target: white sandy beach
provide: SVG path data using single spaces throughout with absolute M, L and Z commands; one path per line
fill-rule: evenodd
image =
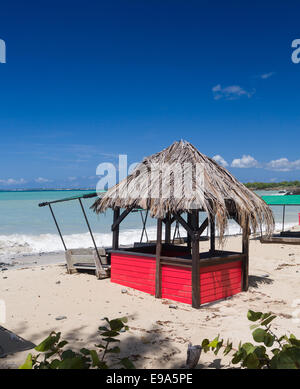
M 205 337 L 212 338 L 219 334 L 226 339 L 231 338 L 237 347 L 239 340 L 252 341 L 250 323 L 246 317 L 248 309 L 265 312 L 270 311 L 278 315 L 273 327 L 275 332 L 279 334 L 291 332 L 300 337 L 300 324 L 293 321 L 293 313 L 296 308 L 292 306 L 293 302 L 300 298 L 299 286 L 300 282 L 300 246 L 294 245 L 269 244 L 263 245 L 253 238 L 250 242 L 250 287 L 248 292 L 244 292 L 225 300 L 202 306 L 200 310 L 194 310 L 191 306 L 166 300 L 160 300 L 141 292 L 128 288 L 126 293 L 122 293 L 123 286 L 111 283 L 110 279 L 98 280 L 94 275 L 83 273 L 68 275 L 64 264 L 56 264 L 14 269 L 0 272 L 0 298 L 5 301 L 7 309 L 6 323 L 2 326 L 37 344 L 53 330 L 59 330 L 73 348 L 92 347 L 98 341 L 97 330 L 103 317 L 113 318 L 128 316 L 130 331 L 121 335 L 121 349 L 135 361 L 135 365 L 140 368 L 163 368 L 184 367 L 188 343 L 199 344 Z M 228 367 L 229 358 L 223 358 L 221 353 L 217 356 L 202 353 L 198 368 L 209 368 Z M 28 352 L 21 352 L 0 359 L 0 368 L 15 368 L 23 362 Z M 241 250 L 241 236 L 227 238 L 226 248 L 233 250 Z M 64 262 L 63 254 L 54 254 L 51 260 Z M 201 250 L 207 248 L 209 242 L 201 242 Z M 176 305 L 177 309 L 168 308 L 170 303 Z M 55 320 L 59 316 L 66 316 L 65 320 Z

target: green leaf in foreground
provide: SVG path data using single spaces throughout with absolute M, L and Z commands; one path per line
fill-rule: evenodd
M 266 338 L 267 332 L 263 329 L 261 328 L 257 328 L 257 329 L 253 331 L 252 335 L 254 340 L 259 343 L 260 343 L 264 342 L 265 336 Z
M 120 363 L 127 369 L 135 369 L 135 366 L 128 358 L 124 358 L 120 360 Z
M 270 330 L 270 323 L 277 317 L 271 313 L 266 313 L 256 312 L 249 310 L 247 316 L 250 321 L 259 323 L 250 326 L 254 330 L 252 334 L 254 341 L 258 343 L 262 343 L 265 345 L 254 345 L 248 342 L 243 344 L 240 342 L 238 346 L 238 350 L 233 353 L 231 363 L 235 365 L 239 364 L 242 367 L 250 369 L 300 369 L 300 340 L 294 334 L 278 336 Z M 218 337 L 211 341 L 204 339 L 202 343 L 203 350 L 206 352 L 212 350 L 216 353 L 220 347 L 224 347 L 224 356 L 233 350 L 232 345 L 227 339 L 226 346 L 217 341 Z M 265 325 L 265 329 L 260 327 Z
M 32 369 L 33 364 L 32 361 L 32 355 L 33 354 L 29 353 L 26 359 L 24 364 L 19 367 L 19 369 Z
M 260 319 L 262 315 L 262 312 L 255 312 L 251 310 L 249 310 L 247 314 L 247 316 L 248 320 L 252 321 L 256 321 Z
M 51 335 L 48 337 L 37 346 L 35 348 L 36 351 L 45 352 L 51 349 L 52 345 L 53 347 L 56 342 L 56 338 L 57 339 L 55 335 Z
M 266 326 L 273 321 L 276 317 L 276 315 L 273 315 L 269 317 L 261 322 L 261 326 L 262 325 Z

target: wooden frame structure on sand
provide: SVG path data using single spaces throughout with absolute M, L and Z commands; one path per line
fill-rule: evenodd
M 158 218 L 156 230 L 156 244 L 147 244 L 124 249 L 119 247 L 120 224 L 133 209 L 133 207 L 122 211 L 117 207 L 113 213 L 114 217 L 112 227 L 112 250 L 109 250 L 111 265 L 111 281 L 152 294 L 157 298 L 168 298 L 172 300 L 191 304 L 194 308 L 198 308 L 204 303 L 219 300 L 248 289 L 249 257 L 249 226 L 243 229 L 241 253 L 215 250 L 215 224 L 213 216 L 207 217 L 199 227 L 199 209 L 187 214 L 186 221 L 182 214 L 167 215 L 164 219 Z M 177 220 L 187 233 L 187 244 L 183 246 L 170 245 L 171 237 L 171 226 Z M 208 252 L 200 253 L 200 246 L 201 236 L 206 229 L 210 227 L 210 248 Z M 163 240 L 163 226 L 165 233 Z M 235 215 L 231 216 L 236 219 Z

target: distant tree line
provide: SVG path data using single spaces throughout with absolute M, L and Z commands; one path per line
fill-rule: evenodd
M 253 182 L 245 183 L 244 185 L 248 188 L 258 190 L 278 188 L 285 188 L 296 187 L 300 187 L 300 181 L 296 180 L 295 181 L 291 181 L 273 182 L 266 183 L 264 182 Z

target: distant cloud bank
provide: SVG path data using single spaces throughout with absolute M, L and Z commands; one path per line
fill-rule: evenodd
M 16 185 L 21 185 L 27 183 L 27 181 L 22 178 L 20 179 L 16 179 L 11 178 L 7 179 L 0 179 L 0 184 L 3 185 L 7 186 Z
M 221 156 L 219 155 L 215 155 L 213 158 L 217 163 L 224 167 L 227 167 L 228 165 L 227 161 Z
M 296 170 L 300 170 L 300 160 L 290 161 L 286 158 L 282 158 L 270 161 L 266 163 L 262 163 L 257 161 L 253 156 L 249 155 L 244 155 L 240 158 L 233 159 L 230 165 L 233 168 L 262 168 L 268 170 L 287 172 Z M 212 158 L 219 164 L 224 167 L 229 166 L 229 163 L 220 155 L 216 155 Z
M 56 180 L 43 177 L 39 177 L 30 180 L 26 180 L 23 178 L 14 178 L 0 179 L 0 189 L 12 189 L 19 188 L 17 189 L 30 188 L 49 188 L 53 187 L 62 188 L 80 188 L 78 187 L 94 188 L 99 177 L 95 176 L 82 176 L 78 177 L 70 176 L 64 179 Z M 266 162 L 258 162 L 253 156 L 245 154 L 238 158 L 234 158 L 230 164 L 225 158 L 218 154 L 212 157 L 212 159 L 225 168 L 231 167 L 237 169 L 251 169 L 251 168 L 282 172 L 300 171 L 300 159 L 292 161 L 284 157 Z M 271 180 L 276 180 L 276 178 Z
M 231 167 L 242 168 L 247 168 L 258 167 L 258 162 L 256 159 L 249 155 L 243 155 L 242 158 L 237 158 L 232 161 L 231 166 Z
M 212 88 L 213 96 L 215 100 L 225 99 L 226 100 L 235 100 L 240 98 L 243 97 L 251 98 L 255 92 L 255 89 L 250 92 L 238 85 L 233 85 L 222 88 L 221 84 L 218 84 Z
M 300 160 L 290 161 L 286 158 L 281 158 L 279 159 L 270 161 L 267 165 L 267 169 L 271 170 L 284 171 L 300 170 Z

